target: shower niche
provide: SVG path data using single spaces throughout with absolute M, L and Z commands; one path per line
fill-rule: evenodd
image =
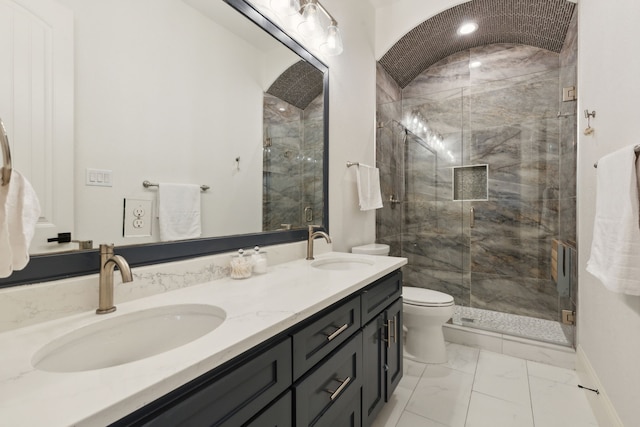
M 453 174 L 453 201 L 488 201 L 488 164 L 482 165 L 477 165 L 454 167 L 452 168 Z

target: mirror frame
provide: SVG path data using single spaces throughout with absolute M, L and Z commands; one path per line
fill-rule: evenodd
M 307 228 L 282 231 L 273 231 L 170 242 L 154 243 L 116 247 L 116 253 L 125 257 L 131 267 L 157 264 L 228 252 L 243 248 L 251 248 L 256 245 L 263 246 L 303 241 L 308 238 Z M 34 255 L 23 270 L 13 272 L 11 276 L 0 280 L 0 288 L 25 284 L 32 284 L 98 273 L 100 261 L 99 249 L 39 255 Z M 323 220 L 322 229 L 328 233 L 329 227 L 328 178 L 329 144 L 328 140 L 329 128 L 329 67 L 309 52 L 303 46 L 286 34 L 286 32 L 243 0 L 222 0 L 261 28 L 323 73 L 323 112 L 324 116 L 323 131 L 324 146 L 323 161 Z

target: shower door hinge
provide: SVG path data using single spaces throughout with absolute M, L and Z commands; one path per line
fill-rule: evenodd
M 562 323 L 565 324 L 570 325 L 574 325 L 575 323 L 575 312 L 570 310 L 562 310 Z
M 572 87 L 563 87 L 562 100 L 563 102 L 574 101 L 577 99 L 575 86 L 570 86 Z

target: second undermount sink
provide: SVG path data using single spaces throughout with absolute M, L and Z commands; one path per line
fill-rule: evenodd
M 368 259 L 361 258 L 341 257 L 336 257 L 334 258 L 328 258 L 315 260 L 311 264 L 312 267 L 324 270 L 336 270 L 341 271 L 356 270 L 369 267 L 375 264 L 374 262 Z
M 211 332 L 223 323 L 226 317 L 225 311 L 217 306 L 199 304 L 184 304 L 156 307 L 105 319 L 70 332 L 48 343 L 35 354 L 31 364 L 38 370 L 53 372 L 78 372 L 112 367 L 139 360 L 166 352 L 191 342 Z

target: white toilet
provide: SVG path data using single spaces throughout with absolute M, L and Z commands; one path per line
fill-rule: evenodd
M 451 295 L 433 290 L 414 287 L 403 287 L 403 321 L 406 332 L 405 343 L 405 357 L 424 363 L 447 363 L 446 349 L 442 326 L 454 315 L 454 300 Z
M 389 245 L 383 244 L 374 243 L 360 246 L 352 247 L 352 253 L 357 254 L 377 255 L 388 256 L 390 249 Z
M 406 358 L 425 363 L 447 363 L 446 349 L 442 327 L 454 314 L 454 298 L 448 294 L 428 289 L 413 287 L 403 287 L 403 321 L 406 334 L 404 344 Z M 389 255 L 389 246 L 385 244 L 374 244 L 352 247 L 352 254 Z

